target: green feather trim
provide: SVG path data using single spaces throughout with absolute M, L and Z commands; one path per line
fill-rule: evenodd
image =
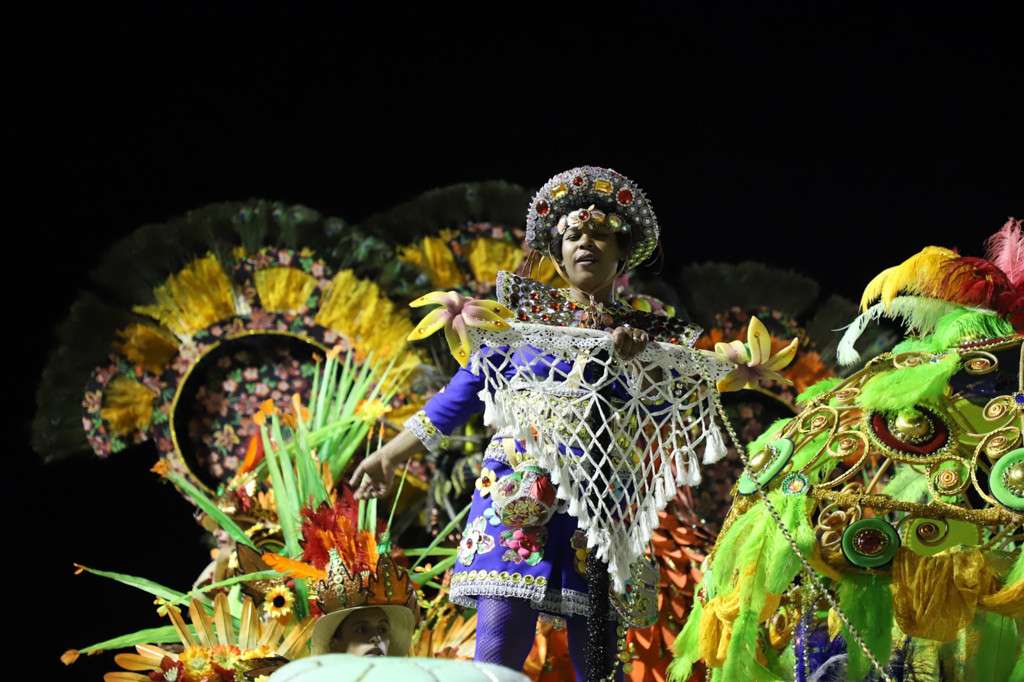
M 778 420 L 773 423 L 760 435 L 746 446 L 746 450 L 748 454 L 753 454 L 758 452 L 766 446 L 773 438 L 792 418 L 784 418 Z
M 947 348 L 975 341 L 1012 336 L 1015 332 L 1013 325 L 1008 321 L 993 313 L 967 309 L 952 312 L 946 315 L 939 321 L 931 340 L 939 348 Z
M 1024 580 L 1024 550 L 1020 550 L 1012 567 L 1004 580 L 1004 585 L 1012 585 L 1019 581 Z
M 703 604 L 701 600 L 694 599 L 692 607 L 685 624 L 674 642 L 674 657 L 667 669 L 668 678 L 670 682 L 683 682 L 690 677 L 695 662 L 700 659 L 699 648 L 699 639 L 700 623 L 703 612 Z M 696 589 L 704 584 L 703 579 Z
M 732 634 L 722 672 L 723 680 L 750 679 L 754 680 L 775 679 L 770 671 L 756 661 L 757 651 L 761 646 L 760 638 L 761 622 L 760 615 L 769 594 L 780 594 L 791 584 L 801 567 L 799 560 L 783 534 L 761 502 L 746 515 L 756 517 L 749 529 L 748 542 L 737 548 L 735 559 L 730 563 L 739 569 L 738 584 L 733 588 L 741 590 L 739 614 L 733 624 Z M 813 550 L 814 536 L 807 517 L 807 498 L 803 496 L 785 496 L 776 491 L 769 496 L 783 523 L 797 542 L 801 552 L 808 556 Z M 732 570 L 718 565 L 717 560 L 712 574 L 731 578 Z M 756 566 L 752 575 L 746 571 L 750 565 Z
M 953 351 L 948 356 L 936 362 L 929 362 L 907 368 L 890 370 L 877 375 L 867 381 L 857 399 L 858 405 L 865 409 L 871 409 L 887 412 L 903 412 L 913 410 L 915 405 L 923 403 L 937 403 L 946 390 L 949 378 L 959 370 L 959 356 Z
M 805 404 L 821 394 L 830 391 L 845 379 L 841 377 L 831 377 L 820 381 L 807 387 L 803 392 L 796 397 L 795 402 L 798 404 Z
M 894 618 L 890 580 L 877 575 L 856 573 L 847 573 L 839 584 L 837 589 L 839 607 L 879 663 L 883 665 L 890 657 L 893 642 L 892 633 Z M 847 675 L 849 679 L 863 679 L 872 669 L 871 662 L 844 625 L 842 629 L 849 656 Z
M 968 679 L 976 680 L 980 682 L 998 682 L 1009 679 L 1015 662 L 1021 655 L 1021 634 L 1015 619 L 980 610 L 967 634 L 964 646 L 967 653 L 965 666 Z

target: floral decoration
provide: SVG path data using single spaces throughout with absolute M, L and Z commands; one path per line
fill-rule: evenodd
M 502 557 L 502 561 L 510 561 L 517 564 L 525 562 L 530 565 L 535 565 L 540 562 L 543 557 L 543 549 L 546 544 L 547 536 L 547 530 L 544 526 L 531 529 L 522 528 L 513 530 L 507 530 L 501 533 L 499 540 L 500 545 L 508 549 Z
M 482 497 L 489 496 L 493 485 L 494 485 L 497 479 L 495 472 L 485 467 L 481 468 L 480 477 L 476 480 L 475 486 Z
M 465 529 L 459 546 L 458 559 L 464 565 L 469 567 L 477 554 L 487 553 L 494 548 L 494 541 L 485 531 L 487 522 L 483 516 L 479 516 Z

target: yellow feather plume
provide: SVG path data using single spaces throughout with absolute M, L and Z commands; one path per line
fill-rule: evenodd
M 235 315 L 231 284 L 221 265 L 214 255 L 208 255 L 194 261 L 154 290 L 157 303 L 153 305 L 132 307 L 134 312 L 147 315 L 158 321 L 181 339 L 185 339 L 218 321 Z
M 123 375 L 117 375 L 110 382 L 104 392 L 104 405 L 100 411 L 101 417 L 114 435 L 123 436 L 148 429 L 152 418 L 155 394 L 143 385 Z
M 475 278 L 480 282 L 495 282 L 499 270 L 514 271 L 523 257 L 523 251 L 511 243 L 490 238 L 481 237 L 474 240 L 464 247 L 464 251 Z
M 912 295 L 929 295 L 933 285 L 931 283 L 940 277 L 939 270 L 945 262 L 959 257 L 956 252 L 943 247 L 929 246 L 897 266 L 888 268 L 874 278 L 868 285 L 863 293 L 860 305 L 862 311 L 867 310 L 875 299 L 880 297 L 887 311 L 891 300 L 901 293 Z
M 463 283 L 463 276 L 459 270 L 452 253 L 445 240 L 441 238 L 428 236 L 423 238 L 420 243 L 401 248 L 398 259 L 412 264 L 425 271 L 430 277 L 432 286 L 439 288 L 452 288 Z
M 403 310 L 399 310 L 394 303 L 384 296 L 377 285 L 371 281 L 358 279 L 350 269 L 337 274 L 324 294 L 320 309 L 316 316 L 317 323 L 345 334 L 359 349 L 373 349 L 376 357 L 387 361 L 396 356 L 403 357 L 408 351 L 407 335 L 413 330 L 413 325 Z M 395 370 L 400 374 L 404 366 L 398 366 Z
M 309 298 L 316 290 L 317 282 L 316 278 L 296 268 L 286 267 L 273 267 L 256 271 L 254 278 L 254 283 L 262 305 L 267 311 L 281 313 L 296 313 L 303 309 Z
M 165 332 L 152 326 L 136 323 L 132 323 L 116 333 L 123 340 L 113 344 L 116 349 L 124 354 L 130 362 L 140 365 L 150 373 L 158 375 L 162 373 L 166 365 L 178 350 L 178 342 Z

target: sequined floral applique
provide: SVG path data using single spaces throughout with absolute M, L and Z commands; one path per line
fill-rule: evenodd
M 535 565 L 543 559 L 543 549 L 546 544 L 547 536 L 547 529 L 543 527 L 538 527 L 533 529 L 524 529 L 507 530 L 501 533 L 499 540 L 499 544 L 507 549 L 502 557 L 502 561 L 510 561 L 518 564 L 524 562 L 530 565 Z
M 486 534 L 485 530 L 487 522 L 483 516 L 478 516 L 472 523 L 467 526 L 459 546 L 458 559 L 465 566 L 470 566 L 476 555 L 490 552 L 494 547 L 494 540 Z

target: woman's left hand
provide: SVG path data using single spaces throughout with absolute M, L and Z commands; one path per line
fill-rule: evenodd
M 644 350 L 648 344 L 648 338 L 647 334 L 644 330 L 630 327 L 620 326 L 612 332 L 613 345 L 616 351 L 623 360 L 627 361 L 631 360 Z

